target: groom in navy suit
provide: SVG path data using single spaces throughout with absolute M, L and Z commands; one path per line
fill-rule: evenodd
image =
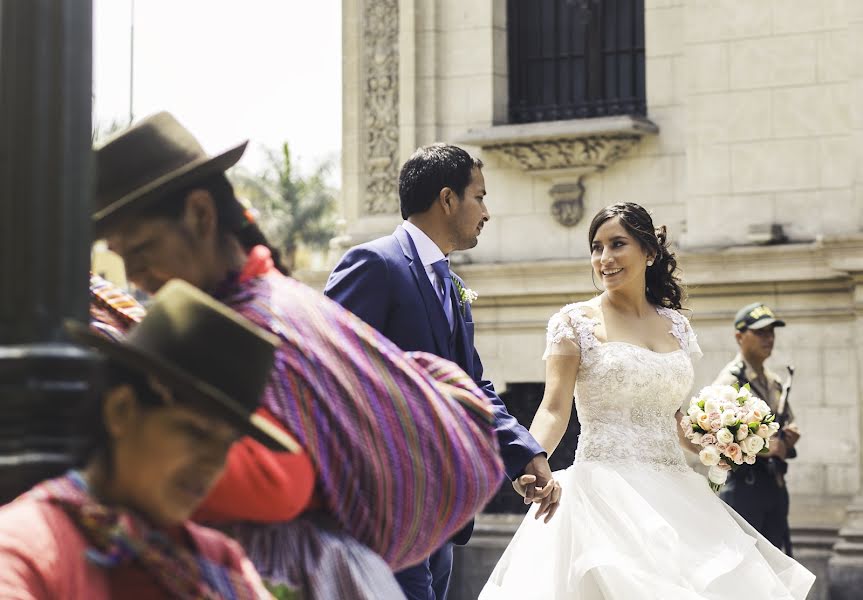
M 384 334 L 404 350 L 430 352 L 455 362 L 471 376 L 492 402 L 498 438 L 507 476 L 526 501 L 541 502 L 539 514 L 553 514 L 560 497 L 560 488 L 554 481 L 544 452 L 527 430 L 510 415 L 489 381 L 483 380 L 483 368 L 474 344 L 474 324 L 464 282 L 449 270 L 448 256 L 451 251 L 473 248 L 489 216 L 484 201 L 486 192 L 481 162 L 462 149 L 451 145 L 437 144 L 418 149 L 403 166 L 399 178 L 400 213 L 405 220 L 392 234 L 353 248 L 348 251 L 329 277 L 325 293 Z M 408 600 L 445 600 L 452 566 L 452 544 L 446 544 L 424 562 L 395 574 Z M 472 532 L 472 523 L 452 539 L 455 543 L 466 544 Z

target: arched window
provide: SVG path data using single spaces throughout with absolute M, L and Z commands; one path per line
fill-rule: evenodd
M 646 116 L 644 29 L 644 0 L 508 0 L 507 11 L 509 78 L 509 123 L 521 123 L 597 117 L 622 114 Z

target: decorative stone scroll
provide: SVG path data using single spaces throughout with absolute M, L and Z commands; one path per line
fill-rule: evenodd
M 601 170 L 621 158 L 640 140 L 640 136 L 633 135 L 605 136 L 600 135 L 580 138 L 569 138 L 509 143 L 482 147 L 484 150 L 497 155 L 513 166 L 530 171 L 540 170 L 547 171 L 558 169 L 570 169 Z
M 560 183 L 555 185 L 548 191 L 553 200 L 552 209 L 552 214 L 557 222 L 566 227 L 573 227 L 582 219 L 584 212 L 584 208 L 583 201 L 585 189 L 580 177 L 575 183 Z
M 365 182 L 362 203 L 362 212 L 372 215 L 398 213 L 398 197 L 397 190 L 399 135 L 398 124 L 399 80 L 398 37 L 398 0 L 366 0 L 363 16 L 364 76 L 363 125 L 366 141 L 364 161 Z

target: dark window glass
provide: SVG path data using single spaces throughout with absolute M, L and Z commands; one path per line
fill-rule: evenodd
M 646 116 L 644 32 L 644 0 L 508 0 L 509 119 L 511 123 L 520 123 L 596 117 L 622 114 Z

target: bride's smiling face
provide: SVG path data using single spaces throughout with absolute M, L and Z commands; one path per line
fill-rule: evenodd
M 614 290 L 632 286 L 645 286 L 645 273 L 650 256 L 641 245 L 627 230 L 620 221 L 620 217 L 615 216 L 607 220 L 597 229 L 596 234 L 591 243 L 591 262 L 595 275 L 601 279 L 606 290 Z

